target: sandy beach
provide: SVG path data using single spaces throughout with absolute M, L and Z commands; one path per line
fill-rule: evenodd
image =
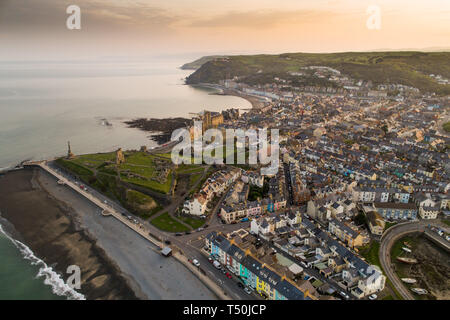
M 227 89 L 223 89 L 223 93 L 218 94 L 221 95 L 236 96 L 245 99 L 251 103 L 253 109 L 260 109 L 264 107 L 264 102 L 262 102 L 262 100 L 257 97 L 249 95 L 239 92 L 236 90 Z
M 57 184 L 54 178 L 42 171 L 36 169 L 11 172 L 0 178 L 0 209 L 4 218 L 11 222 L 18 233 L 13 236 L 22 239 L 35 253 L 60 273 L 65 272 L 68 265 L 75 264 L 80 266 L 82 273 L 82 293 L 89 299 L 218 299 L 215 295 L 184 266 L 173 259 L 162 257 L 154 246 L 113 218 L 101 216 L 97 207 L 74 191 Z

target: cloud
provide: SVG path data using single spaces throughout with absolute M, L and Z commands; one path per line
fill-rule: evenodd
M 323 10 L 298 10 L 294 11 L 268 10 L 259 10 L 242 12 L 236 11 L 230 11 L 224 14 L 217 15 L 210 18 L 195 20 L 188 24 L 188 27 L 201 28 L 248 28 L 252 29 L 269 28 L 275 27 L 283 25 L 296 24 L 319 23 L 333 16 L 331 12 Z
M 123 1 L 119 2 L 96 0 L 79 0 L 75 1 L 61 0 L 41 0 L 37 1 L 29 0 L 1 0 L 0 21 L 0 30 L 8 30 L 9 33 L 27 33 L 50 32 L 54 34 L 65 32 L 65 22 L 68 16 L 66 13 L 66 8 L 75 2 L 81 9 L 82 23 L 82 29 L 85 27 L 88 31 L 101 32 L 115 31 L 121 29 L 129 30 L 132 29 L 146 31 L 150 31 L 155 28 L 160 31 L 165 29 L 170 30 L 172 24 L 180 19 L 163 8 L 148 5 L 144 3 Z

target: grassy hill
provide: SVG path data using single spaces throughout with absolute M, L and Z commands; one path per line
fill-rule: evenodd
M 225 57 L 226 56 L 221 56 L 216 55 L 212 56 L 205 56 L 198 59 L 192 62 L 184 64 L 184 65 L 180 67 L 181 69 L 186 70 L 196 70 L 201 67 L 205 63 L 216 59 Z
M 288 53 L 277 55 L 253 55 L 231 56 L 226 59 L 208 59 L 192 74 L 186 80 L 187 84 L 210 83 L 216 83 L 224 79 L 230 79 L 236 76 L 242 77 L 244 82 L 247 77 L 254 82 L 264 83 L 276 76 L 280 77 L 288 76 L 288 72 L 299 72 L 303 66 L 327 66 L 338 70 L 354 79 L 370 80 L 375 84 L 402 84 L 418 88 L 423 92 L 434 92 L 440 95 L 450 95 L 450 85 L 439 85 L 435 80 L 427 75 L 432 74 L 438 74 L 450 79 L 450 52 L 401 52 L 356 52 L 321 54 L 299 53 Z
M 443 124 L 443 127 L 446 132 L 450 132 L 450 122 L 445 122 L 447 123 Z

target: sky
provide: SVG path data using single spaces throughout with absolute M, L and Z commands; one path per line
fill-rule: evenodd
M 0 0 L 0 60 L 12 59 L 23 60 L 80 59 L 110 57 L 137 57 L 218 54 L 279 53 L 286 52 L 329 52 L 413 49 L 430 50 L 438 48 L 450 49 L 450 0 L 240 0 L 55 0 Z M 65 11 L 69 5 L 78 5 L 81 10 L 81 30 L 68 30 L 65 24 L 69 16 Z M 373 11 L 367 13 L 370 6 L 379 7 L 380 29 L 368 28 L 367 21 L 374 18 Z

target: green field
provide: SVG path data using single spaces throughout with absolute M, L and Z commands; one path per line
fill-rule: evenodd
M 90 183 L 94 178 L 94 172 L 91 170 L 75 162 L 74 162 L 67 160 L 61 158 L 56 160 L 56 163 L 61 166 L 64 167 L 75 174 L 76 175 L 83 181 L 86 183 Z
M 446 132 L 450 132 L 450 122 L 446 122 L 443 126 L 443 128 Z
M 371 241 L 369 244 L 359 249 L 359 254 L 366 259 L 367 262 L 373 265 L 375 265 L 381 268 L 381 264 L 379 258 L 379 253 L 380 243 L 376 241 Z
M 95 154 L 81 155 L 70 161 L 79 165 L 82 166 L 90 168 L 97 168 L 107 161 L 115 161 L 115 153 L 105 153 L 103 154 Z
M 198 174 L 194 174 L 190 175 L 189 180 L 189 184 L 190 186 L 194 186 L 201 177 L 203 175 L 200 173 Z
M 150 189 L 151 190 L 162 193 L 167 194 L 170 190 L 172 175 L 173 174 L 169 173 L 167 180 L 164 184 L 158 183 L 157 181 L 149 180 L 144 180 L 137 178 L 130 178 L 126 177 L 123 175 L 121 175 L 121 180 L 135 185 Z
M 110 198 L 119 202 L 131 212 L 139 216 L 144 219 L 148 219 L 155 213 L 162 209 L 158 202 L 151 197 L 138 191 L 127 188 L 121 184 L 114 164 L 109 163 L 115 160 L 115 153 L 108 153 L 102 154 L 83 155 L 70 160 L 59 158 L 56 162 L 61 166 L 67 169 L 77 175 L 85 182 L 103 193 Z M 153 173 L 153 169 L 149 160 L 141 155 L 133 155 L 126 158 L 132 162 L 128 162 L 119 166 L 119 170 L 129 170 L 139 174 L 149 176 Z M 170 177 L 167 184 L 161 185 L 154 181 L 148 181 L 152 189 L 167 190 L 170 188 Z M 141 183 L 141 181 L 131 181 L 127 178 L 122 181 Z M 168 185 L 167 189 L 163 188 Z M 147 162 L 147 166 L 143 165 Z
M 144 219 L 148 219 L 155 213 L 163 208 L 151 197 L 135 190 L 130 190 L 130 189 L 126 191 L 126 199 L 128 206 L 132 208 L 132 211 L 137 213 Z
M 203 167 L 199 165 L 192 165 L 180 164 L 177 169 L 176 172 L 179 174 L 186 174 L 197 173 L 201 173 L 204 171 L 204 167 Z
M 166 166 L 170 169 L 172 164 L 170 160 L 163 157 L 158 157 L 140 152 L 124 152 L 126 161 L 116 168 L 115 161 L 115 153 L 93 154 L 77 156 L 75 159 L 67 160 L 62 158 L 57 160 L 58 163 L 81 177 L 86 183 L 91 180 L 97 175 L 101 174 L 120 177 L 121 180 L 135 185 L 147 188 L 160 193 L 167 194 L 170 190 L 172 179 L 172 168 L 170 170 L 164 183 L 161 183 L 155 179 L 158 176 L 157 163 L 165 163 L 160 166 Z M 105 191 L 99 182 L 98 187 Z
M 159 229 L 163 231 L 174 232 L 182 232 L 189 231 L 189 228 L 185 226 L 176 220 L 172 217 L 166 212 L 161 215 L 157 217 L 150 221 L 150 223 Z
M 299 53 L 288 53 L 277 55 L 252 55 L 230 56 L 228 60 L 216 60 L 208 61 L 186 79 L 188 84 L 209 83 L 217 83 L 221 80 L 230 79 L 236 76 L 241 77 L 241 81 L 250 84 L 263 84 L 273 82 L 273 77 L 278 77 L 295 82 L 298 78 L 290 77 L 289 72 L 300 72 L 302 67 L 311 66 L 327 66 L 338 70 L 356 80 L 362 79 L 371 81 L 375 84 L 402 84 L 418 88 L 423 92 L 434 92 L 440 95 L 450 95 L 450 85 L 440 85 L 428 74 L 438 74 L 450 79 L 450 53 L 444 52 L 403 52 L 356 52 L 321 54 Z M 332 86 L 327 79 L 320 79 L 307 76 L 301 85 L 309 85 Z
M 199 218 L 180 216 L 182 217 L 178 217 L 178 219 L 191 226 L 193 229 L 197 229 L 201 227 L 205 224 L 206 220 L 204 219 L 197 219 Z

